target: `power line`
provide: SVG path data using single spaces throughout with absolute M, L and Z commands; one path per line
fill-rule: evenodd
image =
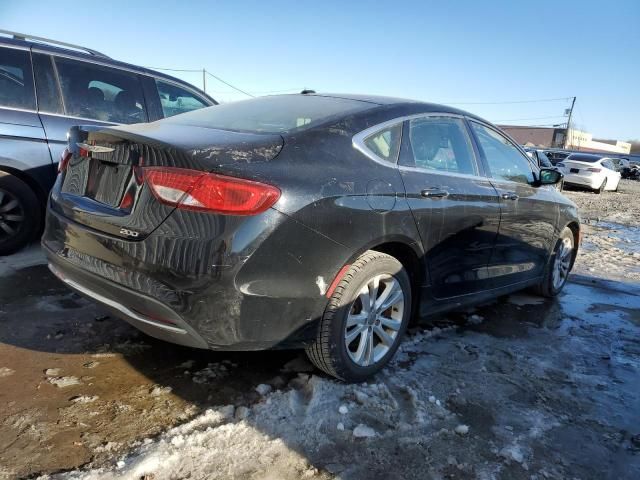
M 539 99 L 525 100 L 504 101 L 490 102 L 438 102 L 440 103 L 452 105 L 487 105 L 510 104 L 537 103 L 545 102 L 560 101 L 568 101 L 574 97 L 560 97 L 558 98 Z
M 145 68 L 153 70 L 171 71 L 178 72 L 196 72 L 201 73 L 203 69 L 175 69 L 171 68 L 151 67 L 143 67 Z
M 562 118 L 566 118 L 566 116 L 562 115 L 558 115 L 554 116 L 532 117 L 505 119 L 503 119 L 493 120 L 494 123 L 498 122 L 511 121 L 534 120 L 538 120 Z
M 255 95 L 252 94 L 237 87 L 226 81 L 206 70 L 205 69 L 205 73 L 209 75 L 220 82 L 241 93 L 242 93 L 252 98 L 255 98 Z
M 172 68 L 150 67 L 144 67 L 150 69 L 167 71 L 178 72 L 200 73 L 204 72 L 213 78 L 222 83 L 237 91 L 246 95 L 252 98 L 256 96 L 252 94 L 237 87 L 205 69 L 180 69 Z
M 517 129 L 519 128 L 523 129 L 530 128 L 540 128 L 547 127 L 564 128 L 561 126 L 566 124 L 564 123 L 557 123 L 553 124 L 542 124 L 520 125 L 502 125 L 505 127 L 513 128 Z

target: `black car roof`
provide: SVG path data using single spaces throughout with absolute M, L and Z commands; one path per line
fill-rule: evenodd
M 28 48 L 32 48 L 52 54 L 58 54 L 77 58 L 97 63 L 101 63 L 134 71 L 137 73 L 149 75 L 183 84 L 188 87 L 196 90 L 201 94 L 205 96 L 215 104 L 218 104 L 214 99 L 197 87 L 177 78 L 148 68 L 116 60 L 103 54 L 93 54 L 79 50 L 54 46 L 46 43 L 36 41 L 17 39 L 9 37 L 0 36 L 0 46 L 14 46 Z
M 467 116 L 489 124 L 490 122 L 472 113 L 452 107 L 446 105 L 396 97 L 370 95 L 350 94 L 315 93 L 311 95 L 333 98 L 338 98 L 347 99 L 365 102 L 381 106 L 394 106 L 398 107 L 405 106 L 410 106 L 414 109 L 418 108 L 422 112 L 432 112 L 449 113 Z

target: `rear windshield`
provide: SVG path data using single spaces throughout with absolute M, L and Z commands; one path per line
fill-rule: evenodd
M 308 95 L 283 95 L 260 97 L 254 99 L 219 105 L 190 112 L 172 117 L 168 122 L 227 130 L 272 133 L 279 133 L 307 129 L 332 117 L 349 114 L 371 108 L 378 105 L 355 100 Z
M 574 160 L 584 162 L 589 162 L 594 163 L 598 161 L 603 157 L 586 154 L 571 154 L 565 159 L 568 160 Z

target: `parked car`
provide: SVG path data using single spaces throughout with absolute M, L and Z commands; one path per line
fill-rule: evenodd
M 69 146 L 50 198 L 43 244 L 52 271 L 71 288 L 94 299 L 147 334 L 183 345 L 220 350 L 305 347 L 312 363 L 329 374 L 346 381 L 361 381 L 378 371 L 395 353 L 411 317 L 437 313 L 532 286 L 546 297 L 561 292 L 576 255 L 580 230 L 576 205 L 549 186 L 563 178 L 558 171 L 534 167 L 523 150 L 495 126 L 472 114 L 440 105 L 371 96 L 300 94 L 264 97 L 195 111 L 145 125 L 72 129 Z
M 571 153 L 571 152 L 563 150 L 544 150 L 545 155 L 546 155 L 554 166 L 558 163 L 566 159 Z
M 634 165 L 628 158 L 620 157 L 615 158 L 611 158 L 611 160 L 616 170 L 616 171 L 620 172 L 622 179 L 628 179 L 635 180 L 640 179 L 640 168 L 638 165 Z
M 548 168 L 555 169 L 553 164 L 543 150 L 529 147 L 523 147 L 528 156 L 533 159 L 536 164 L 539 168 Z
M 183 81 L 151 70 L 117 61 L 93 50 L 56 41 L 0 30 L 0 256 L 10 253 L 25 245 L 41 232 L 46 197 L 55 180 L 58 160 L 67 143 L 67 132 L 71 126 L 79 123 L 97 125 L 127 124 L 150 121 L 215 104 L 211 97 Z
M 601 193 L 606 190 L 617 191 L 621 175 L 616 169 L 611 159 L 600 154 L 577 153 L 573 153 L 566 158 L 563 162 L 557 164 L 564 175 L 564 179 L 565 185 L 571 185 L 589 188 L 597 193 Z

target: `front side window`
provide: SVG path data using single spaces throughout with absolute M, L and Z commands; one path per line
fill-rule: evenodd
M 378 157 L 386 161 L 394 163 L 396 162 L 400 146 L 400 142 L 402 129 L 402 123 L 389 127 L 388 127 L 365 138 L 364 143 L 367 148 Z
M 462 119 L 447 117 L 424 117 L 426 118 L 412 119 L 409 123 L 409 133 L 412 156 L 408 162 L 411 166 L 430 170 L 473 175 L 477 175 L 477 171 L 472 146 Z
M 119 70 L 64 58 L 56 58 L 55 62 L 58 72 L 67 115 L 115 123 L 129 124 L 147 121 L 141 85 L 137 75 Z
M 30 57 L 27 51 L 5 48 L 0 48 L 0 107 L 7 107 L 32 110 L 35 110 L 35 96 L 34 91 Z
M 168 117 L 179 114 L 199 109 L 204 107 L 209 106 L 204 100 L 185 89 L 163 81 L 156 79 L 156 84 L 159 95 L 164 117 Z
M 504 136 L 492 129 L 472 121 L 471 125 L 486 159 L 492 177 L 496 179 L 511 181 L 528 184 L 534 181 L 533 171 L 527 158 L 519 151 L 515 145 Z

